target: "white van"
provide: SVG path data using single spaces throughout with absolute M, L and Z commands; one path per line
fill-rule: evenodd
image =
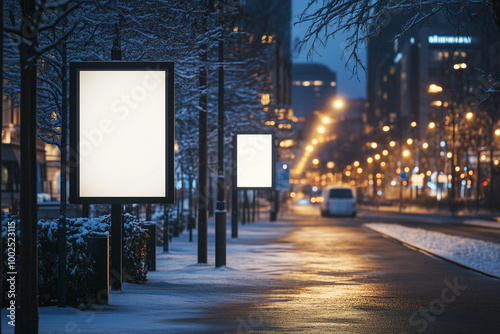
M 343 186 L 332 186 L 324 189 L 323 194 L 324 201 L 320 204 L 321 216 L 348 216 L 355 217 L 357 212 L 356 203 L 356 197 L 354 192 L 352 188 Z

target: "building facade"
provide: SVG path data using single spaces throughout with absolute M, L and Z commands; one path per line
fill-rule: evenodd
M 294 111 L 294 115 L 298 117 L 305 117 L 311 115 L 316 111 L 320 111 L 327 107 L 327 104 L 332 102 L 335 97 L 337 92 L 336 87 L 336 73 L 332 71 L 325 65 L 313 63 L 298 63 L 292 65 L 292 106 Z

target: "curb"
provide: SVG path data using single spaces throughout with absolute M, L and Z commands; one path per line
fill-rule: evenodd
M 467 269 L 477 272 L 489 277 L 500 279 L 500 276 L 495 275 L 467 265 L 441 255 L 436 254 L 425 249 L 419 247 L 412 244 L 389 235 L 378 231 L 368 226 L 363 227 L 379 234 L 388 239 L 396 242 L 403 245 L 408 248 L 418 251 L 429 256 L 433 256 Z
M 463 222 L 464 225 L 471 226 L 481 227 L 495 229 L 500 229 L 500 224 L 491 221 L 481 220 L 467 220 Z

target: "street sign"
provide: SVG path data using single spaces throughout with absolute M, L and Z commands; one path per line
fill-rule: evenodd
M 407 177 L 407 173 L 403 171 L 403 173 L 402 171 L 400 175 L 401 179 L 401 180 L 405 180 Z
M 290 170 L 288 164 L 284 163 L 277 163 L 276 166 L 276 190 L 283 191 L 289 191 L 290 189 Z
M 73 167 L 70 172 L 70 201 L 74 203 L 104 203 L 108 204 L 139 203 L 173 203 L 174 199 L 174 67 L 172 62 L 115 62 L 74 62 L 70 64 L 70 92 L 71 96 L 70 127 L 71 162 Z
M 236 187 L 240 189 L 269 189 L 273 188 L 274 182 L 274 135 L 270 133 L 237 133 L 235 138 L 236 160 Z

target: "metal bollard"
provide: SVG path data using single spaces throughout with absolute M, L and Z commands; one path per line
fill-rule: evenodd
M 156 253 L 157 235 L 156 224 L 148 222 L 141 224 L 141 227 L 148 230 L 149 239 L 146 245 L 146 265 L 148 271 L 156 271 Z
M 94 260 L 95 262 L 95 267 L 96 275 L 94 283 L 95 291 L 95 299 L 97 304 L 108 305 L 109 303 L 109 235 L 94 235 L 89 237 L 88 242 L 88 251 Z
M 164 223 L 163 236 L 163 250 L 166 252 L 170 251 L 169 250 L 169 240 L 170 234 L 169 227 L 169 223 L 168 214 L 167 216 Z

